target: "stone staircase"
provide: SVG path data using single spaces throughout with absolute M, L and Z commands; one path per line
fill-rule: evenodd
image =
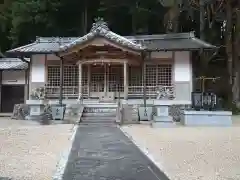
M 97 104 L 99 105 L 91 105 L 84 107 L 84 109 L 80 120 L 80 124 L 114 124 L 116 121 L 117 111 L 117 107 L 115 104 L 111 105 L 101 105 Z

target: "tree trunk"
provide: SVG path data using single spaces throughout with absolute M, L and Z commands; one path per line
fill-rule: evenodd
M 205 26 L 205 5 L 204 0 L 200 0 L 199 2 L 200 8 L 200 38 L 201 40 L 205 40 L 205 36 L 204 32 Z
M 84 9 L 82 12 L 82 25 L 81 32 L 82 36 L 86 34 L 87 34 L 88 22 L 88 11 L 87 0 L 85 0 L 84 5 L 83 3 Z
M 232 88 L 233 94 L 233 101 L 238 107 L 239 97 L 240 89 L 239 85 L 240 78 L 239 80 L 240 74 L 239 54 L 238 52 L 239 46 L 238 42 L 240 42 L 239 39 L 240 32 L 239 31 L 238 26 L 240 25 L 239 20 L 240 19 L 239 14 L 234 14 L 236 15 L 234 19 L 233 17 L 232 28 L 232 48 L 233 68 L 233 76 L 234 74 L 233 83 L 233 90 Z
M 235 83 L 237 83 L 237 73 L 235 72 L 234 63 L 234 58 L 235 60 L 233 53 L 234 53 L 233 42 L 233 25 L 232 18 L 233 10 L 231 4 L 231 0 L 227 0 L 226 3 L 226 15 L 227 21 L 226 28 L 226 35 L 225 39 L 226 43 L 227 63 L 228 73 L 229 80 L 228 97 L 228 108 L 232 109 L 232 110 L 236 107 L 237 97 L 238 99 L 237 90 L 238 89 L 237 86 L 239 86 Z
M 204 0 L 200 0 L 199 3 L 200 13 L 199 11 L 200 20 L 199 18 L 200 24 L 200 28 L 199 26 L 200 34 L 200 39 L 204 41 L 205 39 L 205 30 L 206 26 L 205 19 L 205 4 Z M 204 58 L 206 58 L 206 56 L 203 51 L 200 51 L 199 59 L 200 61 L 200 65 L 201 69 L 199 73 L 199 76 L 205 76 L 207 74 L 208 68 L 208 61 Z

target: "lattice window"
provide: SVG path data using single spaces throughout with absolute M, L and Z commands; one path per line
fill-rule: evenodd
M 78 93 L 78 67 L 74 65 L 64 65 L 63 74 L 63 94 L 65 97 L 72 96 L 76 96 Z M 48 69 L 47 82 L 46 93 L 48 96 L 52 96 L 56 97 L 59 96 L 60 90 L 59 88 L 60 84 L 60 66 L 58 65 L 51 65 L 47 67 L 49 68 Z
M 109 91 L 112 92 L 123 92 L 124 90 L 123 83 L 124 79 L 123 74 L 123 67 L 121 66 L 109 66 L 108 69 L 108 83 Z
M 157 65 L 146 65 L 146 86 L 156 86 L 157 84 L 157 80 L 156 82 L 157 78 Z
M 129 86 L 142 86 L 142 69 L 143 68 L 139 67 L 130 66 L 129 69 Z
M 91 92 L 103 92 L 104 90 L 104 67 L 102 66 L 92 66 L 91 71 L 91 89 L 90 87 Z
M 65 65 L 64 68 L 64 72 L 63 79 L 64 79 L 63 83 L 64 81 L 63 85 L 66 86 L 78 86 L 78 75 L 79 71 L 78 66 L 72 65 Z
M 63 85 L 66 86 L 78 86 L 78 67 L 73 65 L 65 65 L 64 68 L 63 81 Z M 60 66 L 54 65 L 50 66 L 48 66 L 48 73 L 47 84 L 50 86 L 59 86 L 60 84 Z
M 60 67 L 58 66 L 48 66 L 47 82 L 47 85 L 50 86 L 60 86 Z
M 149 86 L 156 86 L 160 85 L 167 86 L 171 86 L 172 84 L 172 65 L 170 64 L 159 64 L 157 65 L 146 65 L 146 85 Z
M 158 65 L 157 68 L 157 78 L 158 76 L 157 83 L 158 85 L 169 86 L 173 85 L 172 84 L 172 66 L 171 64 L 168 64 L 164 65 Z

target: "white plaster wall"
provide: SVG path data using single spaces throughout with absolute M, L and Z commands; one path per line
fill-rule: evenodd
M 190 53 L 189 51 L 182 51 L 180 52 L 175 52 L 174 65 L 174 80 L 177 81 L 182 82 L 191 81 L 192 72 L 191 68 Z
M 2 84 L 25 84 L 25 71 L 3 71 L 2 74 Z
M 45 55 L 33 55 L 31 61 L 31 82 L 45 82 Z

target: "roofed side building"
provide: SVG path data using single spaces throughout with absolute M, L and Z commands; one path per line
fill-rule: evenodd
M 28 63 L 29 59 L 25 59 L 26 62 L 18 58 L 9 58 L 4 57 L 0 58 L 0 105 L 1 107 L 0 112 L 7 113 L 8 113 L 12 112 L 15 104 L 20 104 L 25 102 L 28 97 Z

